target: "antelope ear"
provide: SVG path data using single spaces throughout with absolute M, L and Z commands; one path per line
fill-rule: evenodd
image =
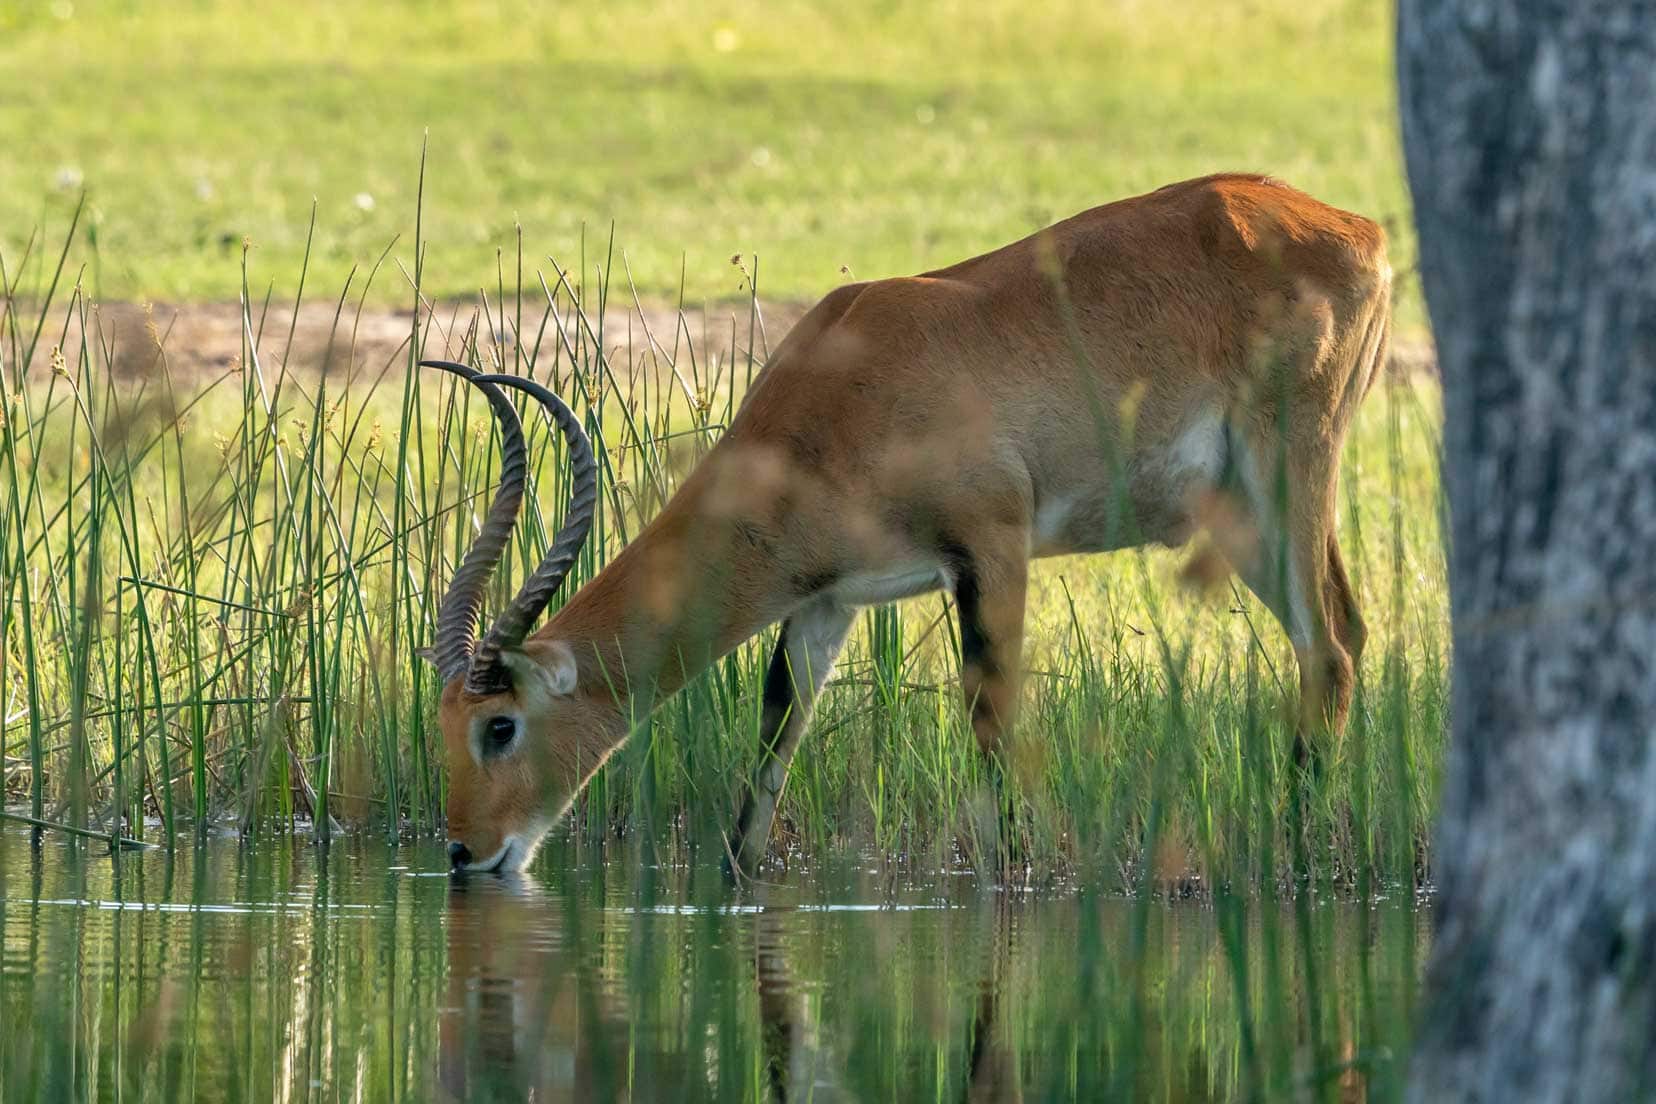
M 578 670 L 573 650 L 562 641 L 529 641 L 520 648 L 502 650 L 501 661 L 512 677 L 513 687 L 520 695 L 541 696 L 549 698 L 566 697 L 574 693 L 578 680 Z

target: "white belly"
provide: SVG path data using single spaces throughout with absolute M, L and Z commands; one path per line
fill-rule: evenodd
M 1170 441 L 1136 450 L 1127 458 L 1126 502 L 1119 501 L 1122 489 L 1108 471 L 1087 472 L 1084 482 L 1078 481 L 1042 497 L 1037 506 L 1032 528 L 1032 554 L 1037 556 L 1084 552 L 1103 552 L 1150 542 L 1178 544 L 1188 538 L 1192 520 L 1191 509 L 1196 493 L 1216 486 L 1224 471 L 1226 443 L 1223 415 L 1216 407 L 1199 412 Z
M 916 561 L 876 572 L 853 574 L 837 580 L 827 589 L 826 594 L 837 604 L 849 606 L 867 606 L 896 601 L 952 586 L 952 580 L 943 565 L 937 562 Z

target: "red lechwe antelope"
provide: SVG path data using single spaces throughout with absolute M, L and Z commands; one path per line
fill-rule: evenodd
M 720 656 L 774 622 L 784 623 L 763 691 L 762 760 L 750 778 L 731 844 L 738 869 L 751 872 L 762 856 L 791 757 L 859 607 L 942 589 L 952 592 L 961 629 L 962 685 L 979 747 L 995 755 L 1017 712 L 1027 576 L 1032 557 L 1184 542 L 1205 525 L 1223 556 L 1286 629 L 1301 669 L 1296 749 L 1302 759 L 1343 727 L 1365 630 L 1335 537 L 1336 477 L 1343 438 L 1386 357 L 1391 286 L 1383 232 L 1376 224 L 1261 176 L 1219 174 L 1089 210 L 1000 250 L 921 276 L 852 284 L 829 293 L 786 336 L 757 377 L 727 431 L 650 524 L 538 631 L 529 632 L 566 573 L 591 523 L 596 494 L 594 458 L 577 422 L 557 398 L 530 381 L 447 365 L 484 390 L 501 425 L 505 454 L 499 492 L 440 609 L 432 658 L 446 684 L 439 709 L 449 771 L 449 852 L 457 870 L 519 868 L 580 789 L 650 708 Z M 480 642 L 473 639 L 486 579 L 500 557 L 525 489 L 522 427 L 499 385 L 528 390 L 549 407 L 572 446 L 574 501 L 546 559 Z

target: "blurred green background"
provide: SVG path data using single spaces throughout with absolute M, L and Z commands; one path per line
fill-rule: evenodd
M 812 299 L 843 280 L 909 273 L 988 250 L 1080 209 L 1220 168 L 1267 171 L 1334 203 L 1389 222 L 1400 272 L 1412 258 L 1391 85 L 1391 4 L 1372 0 L 898 0 L 560 3 L 283 0 L 282 4 L 70 0 L 0 3 L 0 249 L 15 274 L 32 228 L 55 241 L 84 186 L 100 261 L 87 280 L 102 298 L 233 299 L 239 291 L 241 242 L 250 241 L 255 286 L 294 284 L 315 199 L 318 224 L 307 286 L 317 294 L 338 294 L 352 265 L 370 265 L 399 233 L 392 255 L 410 270 L 421 138 L 430 132 L 424 224 L 427 290 L 446 297 L 494 285 L 497 248 L 514 249 L 514 222 L 522 222 L 528 262 L 577 263 L 584 226 L 589 266 L 614 229 L 641 292 L 656 298 L 718 299 L 743 293 L 733 254 L 757 254 L 759 290 L 770 299 Z M 408 302 L 407 284 L 391 267 L 375 288 L 379 302 Z M 1401 326 L 1418 329 L 1419 310 L 1408 292 Z

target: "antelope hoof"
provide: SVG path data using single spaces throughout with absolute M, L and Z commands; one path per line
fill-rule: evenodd
M 726 873 L 730 880 L 737 883 L 754 878 L 765 854 L 775 809 L 774 800 L 768 800 L 762 795 L 754 795 L 745 802 L 732 837 L 732 846 L 726 860 Z

